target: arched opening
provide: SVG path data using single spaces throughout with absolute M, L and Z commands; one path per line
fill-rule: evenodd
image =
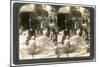
M 22 26 L 23 30 L 28 30 L 32 29 L 32 36 L 34 34 L 35 35 L 36 30 L 39 30 L 40 29 L 41 19 L 41 18 L 45 16 L 46 18 L 48 16 L 48 12 L 41 7 L 41 5 L 36 4 L 38 5 L 30 4 L 26 4 L 24 5 L 20 8 L 19 17 L 20 29 Z

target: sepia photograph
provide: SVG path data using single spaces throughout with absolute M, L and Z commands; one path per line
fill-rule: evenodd
M 65 58 L 72 57 L 79 57 L 90 56 L 90 29 L 91 19 L 90 10 L 89 12 L 88 8 L 78 6 L 56 5 L 32 4 L 25 4 L 21 6 L 19 12 L 19 25 L 20 23 L 19 32 L 19 58 L 22 59 L 31 59 L 48 58 L 60 58 L 67 57 Z

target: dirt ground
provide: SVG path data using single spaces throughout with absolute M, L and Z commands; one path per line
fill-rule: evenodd
M 55 50 L 51 50 L 53 49 L 49 50 L 46 50 L 43 52 L 36 54 L 32 55 L 28 54 L 27 47 L 29 47 L 24 44 L 22 44 L 18 47 L 20 47 L 19 50 L 19 58 L 22 59 L 35 59 L 48 58 L 57 58 L 57 55 L 55 54 Z M 72 57 L 81 57 L 90 56 L 90 53 L 85 51 L 87 50 L 85 49 L 81 49 L 80 51 L 76 51 L 71 53 L 68 53 L 69 56 L 66 55 L 66 53 L 61 53 L 60 59 L 61 58 L 67 57 L 65 58 Z

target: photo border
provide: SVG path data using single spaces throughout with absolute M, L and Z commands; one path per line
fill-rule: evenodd
M 96 61 L 96 7 L 95 5 L 91 5 L 77 4 L 69 4 L 68 2 L 68 5 L 71 6 L 80 6 L 93 7 L 94 9 L 93 23 L 91 23 L 91 29 L 90 40 L 90 44 L 91 50 L 90 57 L 78 57 L 64 58 L 56 58 L 42 59 L 37 59 L 33 60 L 35 59 L 23 60 L 19 60 L 19 36 L 18 32 L 19 28 L 19 24 L 17 23 L 18 19 L 16 17 L 18 16 L 16 12 L 17 8 L 15 8 L 14 4 L 17 3 L 30 3 L 39 4 L 43 4 L 58 5 L 66 5 L 67 3 L 57 3 L 51 2 L 53 3 L 49 2 L 44 2 L 30 1 L 19 1 L 11 0 L 10 3 L 10 24 L 11 22 L 10 31 L 10 37 L 11 35 L 10 42 L 11 40 L 10 45 L 11 43 L 10 48 L 11 48 L 10 51 L 11 55 L 10 53 L 11 56 L 10 57 L 11 61 L 10 59 L 10 65 L 13 66 L 21 66 L 25 65 L 24 66 L 30 65 L 34 65 L 49 64 L 53 64 L 57 63 L 55 64 L 64 63 L 68 63 L 81 62 L 85 62 Z

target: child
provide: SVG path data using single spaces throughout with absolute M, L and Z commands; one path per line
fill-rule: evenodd
M 67 53 L 67 58 L 68 56 L 69 51 L 70 52 L 69 48 L 70 50 L 70 43 L 69 36 L 66 36 L 65 40 L 64 41 L 64 48 L 63 46 L 64 53 Z

